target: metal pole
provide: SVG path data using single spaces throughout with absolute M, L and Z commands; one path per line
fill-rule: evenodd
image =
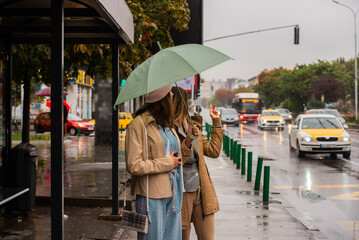
M 358 76 L 357 59 L 357 41 L 356 24 L 356 15 L 358 11 L 357 12 L 352 14 L 354 14 L 354 23 L 355 41 L 355 52 L 354 56 L 355 64 L 355 119 L 358 120 Z
M 119 186 L 118 182 L 119 176 L 119 165 L 118 160 L 119 160 L 118 156 L 119 148 L 119 130 L 118 109 L 118 105 L 116 105 L 115 108 L 112 108 L 112 215 L 118 215 L 119 211 Z M 118 43 L 114 43 L 112 46 L 112 105 L 114 105 L 119 92 L 119 50 Z
M 359 10 L 358 8 L 356 12 L 355 13 L 353 9 L 346 5 L 335 0 L 332 0 L 332 3 L 333 2 L 347 8 L 353 13 L 354 19 L 354 42 L 355 48 L 354 59 L 355 67 L 354 65 L 355 77 L 355 118 L 357 121 L 358 117 L 358 76 L 357 57 L 357 34 L 356 21 L 356 17 Z
M 52 81 L 51 86 L 51 106 L 52 104 L 51 115 L 51 240 L 64 240 L 64 183 L 63 185 L 64 177 L 63 171 L 64 167 L 64 155 L 63 136 L 64 132 L 63 107 L 63 87 L 64 65 L 64 0 L 52 0 L 51 4 L 51 77 Z

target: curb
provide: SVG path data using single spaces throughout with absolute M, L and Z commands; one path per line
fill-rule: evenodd
M 348 125 L 349 129 L 359 129 L 359 125 L 357 124 L 352 124 Z

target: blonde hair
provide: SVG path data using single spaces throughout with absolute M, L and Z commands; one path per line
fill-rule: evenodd
M 188 102 L 187 92 L 182 88 L 180 87 L 172 87 L 173 99 L 172 99 L 175 111 L 174 112 L 174 122 L 176 122 L 183 123 L 186 129 L 188 128 L 188 124 L 186 120 L 187 118 L 187 114 L 186 107 L 188 108 L 189 103 Z M 186 106 L 184 104 L 182 100 L 181 95 L 182 95 L 184 101 L 186 105 Z

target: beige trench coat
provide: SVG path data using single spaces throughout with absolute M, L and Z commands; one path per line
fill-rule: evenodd
M 155 199 L 171 197 L 172 194 L 168 172 L 174 168 L 174 163 L 172 157 L 169 155 L 164 156 L 164 144 L 163 139 L 154 118 L 148 113 L 146 112 L 136 117 L 128 126 L 126 130 L 125 151 L 126 167 L 128 172 L 132 175 L 131 184 L 131 194 L 136 195 L 146 196 L 146 175 L 149 175 L 149 198 L 155 198 Z M 180 141 L 174 129 L 171 129 L 175 136 L 181 149 L 182 161 L 184 162 L 191 156 L 193 149 L 187 148 L 185 144 L 180 144 Z M 145 126 L 147 131 L 148 151 L 149 155 L 146 161 Z
M 213 121 L 211 137 L 210 143 L 203 135 L 198 136 L 198 141 L 197 150 L 199 158 L 198 163 L 199 172 L 200 180 L 200 189 L 202 204 L 203 211 L 204 215 L 212 214 L 219 211 L 219 204 L 218 200 L 213 183 L 211 178 L 205 161 L 204 156 L 207 156 L 212 158 L 216 158 L 220 155 L 223 138 L 223 133 L 224 131 L 221 126 L 221 119 L 216 117 Z M 186 203 L 184 200 L 181 211 L 182 217 L 182 229 L 190 229 L 191 218 L 187 210 L 188 208 Z M 202 123 L 202 116 L 191 117 L 200 129 Z

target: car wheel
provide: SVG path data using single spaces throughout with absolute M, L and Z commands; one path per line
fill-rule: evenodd
M 301 158 L 305 156 L 304 152 L 300 150 L 299 143 L 297 140 L 297 146 L 296 153 L 297 157 Z
M 41 125 L 37 125 L 36 128 L 36 132 L 39 133 L 44 133 L 44 129 Z
M 78 133 L 77 132 L 76 128 L 72 127 L 70 127 L 70 129 L 68 131 L 69 134 L 73 136 L 74 136 Z
M 344 158 L 349 159 L 350 159 L 351 151 L 347 151 L 349 152 L 344 152 L 343 155 Z
M 336 159 L 337 158 L 337 154 L 335 153 L 330 153 L 330 158 L 332 159 Z

